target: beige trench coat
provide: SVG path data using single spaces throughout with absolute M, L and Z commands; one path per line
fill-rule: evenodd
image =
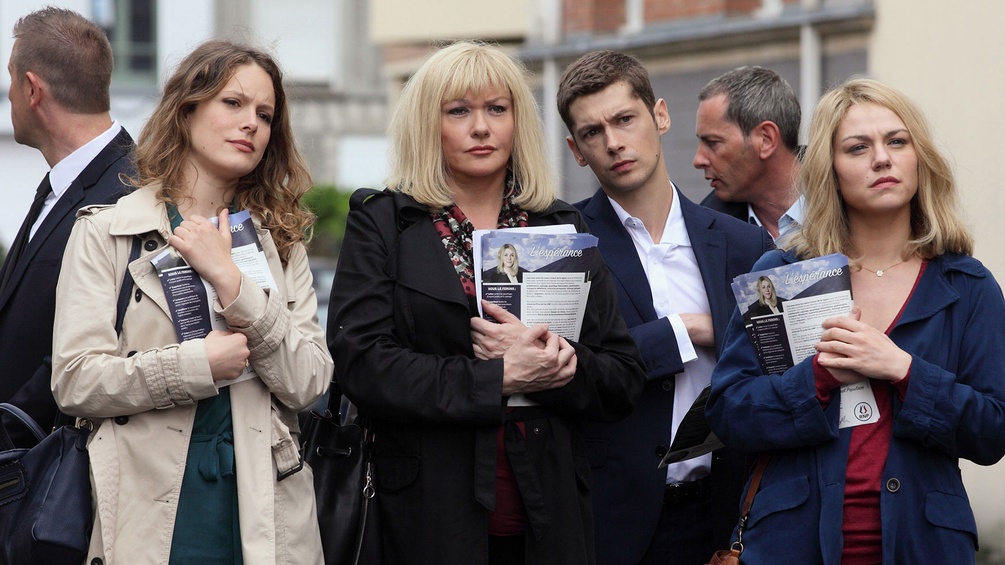
M 65 252 L 57 296 L 54 330 L 52 387 L 57 403 L 66 414 L 91 420 L 96 425 L 88 443 L 96 514 L 87 563 L 128 564 L 168 563 L 174 523 L 197 400 L 217 395 L 203 339 L 178 343 L 161 284 L 149 260 L 165 248 L 170 231 L 164 206 L 156 198 L 157 186 L 148 186 L 122 198 L 115 207 L 89 207 L 80 212 Z M 294 468 L 299 461 L 297 413 L 323 394 L 332 376 L 332 364 L 316 314 L 317 306 L 305 249 L 297 244 L 283 269 L 269 231 L 257 230 L 278 288 L 265 291 L 245 276 L 238 299 L 222 311 L 231 329 L 247 335 L 251 363 L 260 377 L 234 384 L 231 389 L 241 540 L 246 564 L 309 564 L 322 562 L 311 471 L 308 467 L 278 482 L 278 473 Z M 140 258 L 129 265 L 136 287 L 130 299 L 121 336 L 115 334 L 116 299 L 135 234 L 145 241 Z

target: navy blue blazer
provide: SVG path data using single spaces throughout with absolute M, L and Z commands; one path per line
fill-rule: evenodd
M 51 370 L 48 358 L 51 354 L 56 285 L 59 277 L 63 253 L 79 207 L 95 204 L 111 203 L 124 193 L 125 188 L 119 177 L 120 173 L 131 173 L 134 142 L 123 128 L 116 137 L 90 162 L 59 199 L 40 225 L 16 266 L 4 262 L 0 274 L 10 268 L 14 268 L 8 284 L 0 298 L 0 402 L 10 402 L 22 408 L 46 430 L 53 424 L 57 411 L 50 387 Z
M 631 237 L 619 220 L 605 193 L 599 189 L 592 198 L 577 203 L 592 233 L 600 239 L 598 245 L 615 283 L 621 312 L 645 362 L 648 380 L 639 403 L 629 417 L 617 423 L 583 425 L 593 477 L 592 497 L 594 509 L 597 565 L 637 564 L 650 543 L 660 516 L 666 477 L 665 469 L 657 469 L 660 448 L 668 445 L 673 411 L 674 377 L 684 368 L 672 327 L 666 318 L 657 318 L 650 287 Z M 725 330 L 736 305 L 730 285 L 735 276 L 749 272 L 756 259 L 774 247 L 768 233 L 760 228 L 696 205 L 675 190 L 711 308 L 717 357 L 722 350 Z M 716 547 L 725 547 L 738 518 L 739 497 L 743 481 L 743 457 L 729 449 L 720 449 L 713 454 L 712 485 L 714 514 L 712 518 Z

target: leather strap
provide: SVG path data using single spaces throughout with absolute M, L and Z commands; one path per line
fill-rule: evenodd
M 761 455 L 758 460 L 742 507 L 741 518 L 745 520 L 749 514 L 755 496 L 759 488 L 759 484 L 766 468 L 769 459 L 769 455 Z

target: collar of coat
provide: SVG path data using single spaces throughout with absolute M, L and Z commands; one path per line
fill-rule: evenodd
M 399 224 L 399 231 L 403 230 L 406 225 L 423 220 L 429 220 L 430 207 L 416 201 L 410 196 L 402 192 L 389 189 L 385 189 L 375 195 L 387 195 L 393 198 Z M 532 217 L 536 215 L 542 217 L 553 215 L 578 214 L 574 207 L 560 200 L 555 200 L 545 211 L 536 214 L 531 212 Z M 361 201 L 364 205 L 369 198 L 365 198 Z

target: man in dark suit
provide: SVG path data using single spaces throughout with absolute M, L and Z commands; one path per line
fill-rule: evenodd
M 131 172 L 133 142 L 127 132 L 110 117 L 110 85 L 113 62 L 110 43 L 102 29 L 73 11 L 49 7 L 24 16 L 14 25 L 14 42 L 8 69 L 12 80 L 9 95 L 15 141 L 40 150 L 51 169 L 40 184 L 31 208 L 0 270 L 0 402 L 11 402 L 29 413 L 45 430 L 53 425 L 57 411 L 50 387 L 50 365 L 55 296 L 63 252 L 78 209 L 85 205 L 114 202 L 125 190 L 119 174 Z
M 800 151 L 798 140 L 801 112 L 797 97 L 786 81 L 773 71 L 758 66 L 747 66 L 734 69 L 710 81 L 700 92 L 696 128 L 699 145 L 693 163 L 694 167 L 703 170 L 713 189 L 700 204 L 765 228 L 774 239 L 783 235 L 803 222 L 802 204 L 795 191 Z
M 588 425 L 584 427 L 593 479 L 592 493 L 598 565 L 673 564 L 694 565 L 705 563 L 716 548 L 725 547 L 737 519 L 744 459 L 726 449 L 657 469 L 685 412 L 708 384 L 735 301 L 729 287 L 734 276 L 748 272 L 755 260 L 772 245 L 764 230 L 690 203 L 670 182 L 659 138 L 669 130 L 670 120 L 665 100 L 656 100 L 646 70 L 634 57 L 606 50 L 585 55 L 564 71 L 558 94 L 559 111 L 569 130 L 568 145 L 580 166 L 590 166 L 602 186 L 593 197 L 577 204 L 592 232 L 599 237 L 599 247 L 617 285 L 620 310 L 646 362 L 648 381 L 636 410 L 621 423 Z

